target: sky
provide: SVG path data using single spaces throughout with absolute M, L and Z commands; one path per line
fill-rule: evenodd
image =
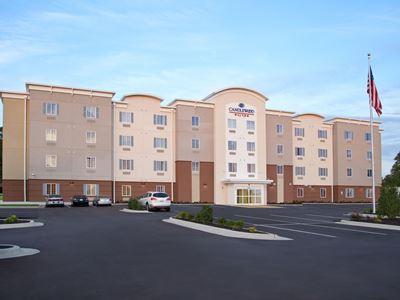
M 340 116 L 369 119 L 369 110 L 366 84 L 368 67 L 367 52 L 372 53 L 372 68 L 383 106 L 382 126 L 383 176 L 389 172 L 395 156 L 400 150 L 400 77 L 397 73 L 400 69 L 400 1 L 239 1 L 235 0 L 193 1 L 188 0 L 172 1 L 72 1 L 36 1 L 0 0 L 0 90 L 25 91 L 25 82 L 31 82 L 116 91 L 116 101 L 125 94 L 140 92 L 155 94 L 164 99 L 166 104 L 176 98 L 202 99 L 212 92 L 229 86 L 242 86 L 257 90 L 268 97 L 267 108 L 294 111 L 298 113 L 313 112 L 328 117 Z

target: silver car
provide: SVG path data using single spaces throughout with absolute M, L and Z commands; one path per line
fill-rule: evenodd
M 110 197 L 104 196 L 95 196 L 94 200 L 93 201 L 93 206 L 110 206 L 112 205 L 112 201 L 111 201 Z
M 165 209 L 166 211 L 170 211 L 171 201 L 171 200 L 167 193 L 161 192 L 153 192 L 151 191 L 146 193 L 139 198 L 139 204 L 145 207 L 149 211 L 156 209 Z
M 64 206 L 64 202 L 62 197 L 59 195 L 48 195 L 46 198 L 46 207 L 57 206 Z

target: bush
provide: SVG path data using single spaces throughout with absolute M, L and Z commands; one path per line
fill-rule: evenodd
M 377 214 L 380 216 L 386 216 L 390 219 L 395 219 L 397 215 L 398 217 L 400 214 L 400 197 L 395 187 L 385 187 L 387 188 L 382 188 L 381 193 L 381 195 L 378 203 Z
M 239 221 L 233 221 L 233 224 L 232 229 L 235 230 L 242 230 L 244 226 L 244 222 L 241 220 L 237 220 Z
M 361 221 L 362 219 L 361 215 L 358 213 L 352 213 L 350 219 L 353 221 Z
M 6 224 L 9 224 L 18 223 L 18 221 L 19 221 L 17 216 L 16 215 L 12 215 L 8 217 L 4 220 L 5 225 Z
M 128 202 L 128 208 L 132 210 L 144 210 L 144 207 L 139 203 L 138 198 L 131 198 Z
M 194 217 L 193 215 L 188 212 L 184 211 L 182 211 L 177 214 L 179 215 L 176 215 L 177 220 L 178 219 L 192 221 Z
M 213 221 L 213 210 L 211 206 L 207 205 L 206 205 L 204 206 L 203 206 L 200 212 L 196 214 L 195 219 L 195 221 L 200 223 L 207 224 L 211 224 Z
M 364 214 L 372 214 L 373 212 L 373 210 L 370 206 L 369 208 L 365 208 L 363 211 Z
M 257 231 L 256 227 L 252 226 L 253 227 L 249 227 L 248 230 L 250 233 L 256 233 Z
M 227 220 L 223 217 L 222 217 L 218 219 L 217 224 L 224 227 L 226 226 Z

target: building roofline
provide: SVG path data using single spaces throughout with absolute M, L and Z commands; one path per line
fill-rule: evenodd
M 214 96 L 218 94 L 222 93 L 226 91 L 233 90 L 241 90 L 255 94 L 262 98 L 266 101 L 269 100 L 266 96 L 259 92 L 255 90 L 249 88 L 241 87 L 228 87 L 216 91 L 210 94 L 203 99 L 201 100 L 205 102 L 207 101 Z
M 121 101 L 123 101 L 127 98 L 130 97 L 134 97 L 139 96 L 153 98 L 161 102 L 165 100 L 164 99 L 155 95 L 146 93 L 131 93 L 124 95 L 121 99 Z
M 115 92 L 111 91 L 107 91 L 95 89 L 91 89 L 78 87 L 70 87 L 58 85 L 53 85 L 38 83 L 28 82 L 24 85 L 26 86 L 26 91 L 29 92 L 29 90 L 33 87 L 38 87 L 47 88 L 51 91 L 53 91 L 53 89 L 64 89 L 69 91 L 73 94 L 77 91 L 85 92 L 90 95 L 94 93 L 98 93 L 110 95 L 112 99 L 115 94 Z
M 29 97 L 29 93 L 24 92 L 8 91 L 0 91 L 0 97 L 2 102 L 3 100 L 3 98 L 22 99 L 20 100 L 28 99 Z
M 351 118 L 340 117 L 336 117 L 325 121 L 328 122 L 332 122 L 330 123 L 339 122 L 349 122 L 349 123 L 353 122 L 369 124 L 371 122 L 368 120 L 359 119 Z M 373 121 L 374 124 L 382 124 L 382 122 L 380 121 Z
M 199 106 L 204 106 L 213 107 L 214 105 L 214 103 L 205 102 L 201 100 L 197 100 L 181 99 L 174 99 L 173 101 L 168 104 L 168 106 L 173 107 L 174 107 L 180 103 L 178 102 L 183 102 L 184 105 Z
M 269 109 L 265 109 L 266 114 L 267 113 L 284 114 L 291 115 L 295 114 L 295 112 L 280 110 Z
M 325 119 L 325 117 L 319 114 L 313 113 L 304 113 L 302 114 L 298 114 L 292 117 L 295 118 L 309 115 L 311 116 L 315 116 L 320 118 Z

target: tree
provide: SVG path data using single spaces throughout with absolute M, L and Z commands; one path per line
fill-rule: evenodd
M 395 160 L 395 162 L 392 167 L 391 170 L 390 174 L 386 175 L 384 179 L 383 178 L 382 186 L 385 187 L 400 187 L 400 152 L 396 155 Z

